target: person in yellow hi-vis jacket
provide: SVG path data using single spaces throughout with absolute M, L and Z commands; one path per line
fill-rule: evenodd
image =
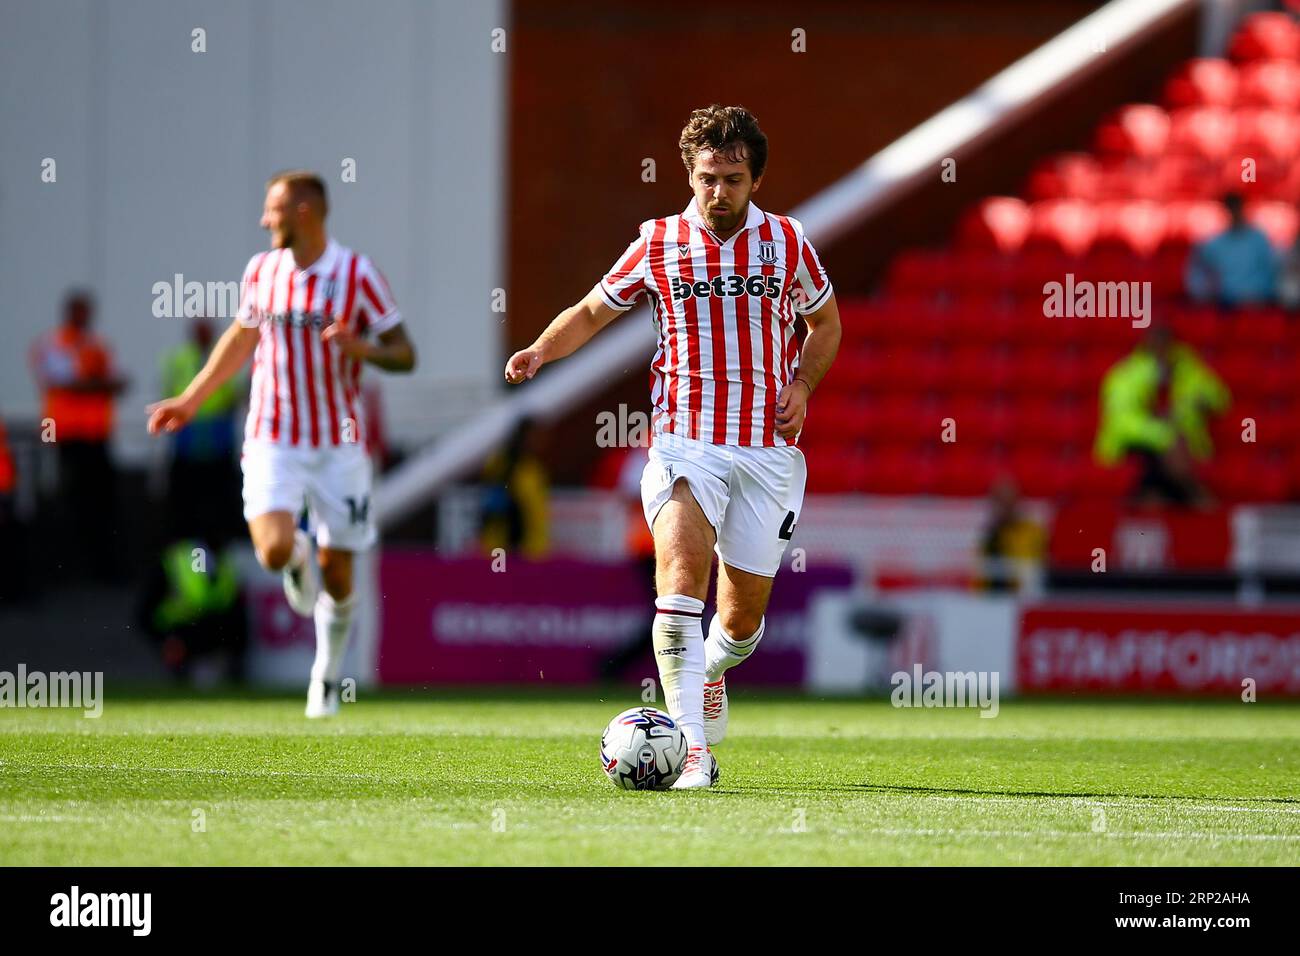
M 248 634 L 247 613 L 234 555 L 223 537 L 207 540 L 196 538 L 175 540 L 165 548 L 144 581 L 137 599 L 136 616 L 143 631 L 159 645 L 164 665 L 177 679 L 192 676 L 192 667 L 199 659 L 224 658 L 225 677 L 238 682 L 243 676 Z
M 1142 503 L 1206 504 L 1210 496 L 1194 475 L 1193 462 L 1207 460 L 1214 451 L 1207 424 L 1208 415 L 1222 413 L 1230 403 L 1230 393 L 1222 381 L 1189 345 L 1175 341 L 1168 327 L 1154 324 L 1134 351 L 1109 369 L 1101 385 L 1099 426 L 1093 456 L 1103 466 L 1115 466 L 1132 454 L 1142 462 L 1142 472 L 1133 496 Z

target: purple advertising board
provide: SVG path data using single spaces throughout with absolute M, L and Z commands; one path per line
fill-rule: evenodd
M 600 679 L 602 664 L 640 642 L 640 650 L 628 653 L 622 679 L 656 676 L 647 637 L 655 599 L 644 566 L 629 562 L 606 563 L 566 559 L 530 561 L 511 555 L 505 570 L 496 570 L 488 557 L 443 559 L 430 552 L 387 550 L 379 560 L 382 623 L 379 653 L 379 677 L 385 684 L 584 684 Z M 762 649 L 744 667 L 746 683 L 796 686 L 803 682 L 810 598 L 820 589 L 848 589 L 854 577 L 851 568 L 839 565 L 812 565 L 801 571 L 783 569 L 774 584 Z M 713 609 L 705 611 L 706 626 Z

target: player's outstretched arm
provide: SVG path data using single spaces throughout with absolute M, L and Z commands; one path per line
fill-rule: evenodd
M 146 410 L 149 414 L 148 427 L 149 434 L 156 434 L 160 431 L 173 432 L 183 427 L 212 392 L 240 370 L 255 350 L 259 339 L 259 329 L 246 327 L 236 319 L 219 338 L 204 366 L 181 395 L 149 405 Z
M 775 424 L 777 433 L 786 438 L 790 438 L 797 434 L 803 426 L 808 399 L 829 369 L 838 349 L 842 334 L 840 318 L 833 291 L 826 302 L 815 311 L 804 316 L 808 329 L 800 354 L 800 360 L 795 380 L 784 387 L 778 395 Z
M 561 312 L 548 326 L 531 346 L 512 355 L 505 367 L 505 379 L 513 385 L 534 377 L 543 364 L 568 356 L 587 342 L 601 329 L 621 313 L 607 305 L 594 288 L 581 302 Z

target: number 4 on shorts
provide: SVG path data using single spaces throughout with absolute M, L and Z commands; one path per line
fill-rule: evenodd
M 795 513 L 790 510 L 784 520 L 778 534 L 779 539 L 788 541 L 792 538 L 795 522 Z

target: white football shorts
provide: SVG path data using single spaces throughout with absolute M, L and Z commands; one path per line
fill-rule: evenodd
M 315 448 L 283 446 L 263 441 L 246 441 L 242 456 L 244 517 L 246 521 L 268 512 L 287 511 L 296 519 L 305 503 L 318 546 L 357 552 L 371 547 L 378 538 L 371 512 L 372 463 L 362 445 L 345 445 Z
M 655 435 L 640 484 L 645 518 L 652 531 L 659 511 L 670 498 L 674 484 L 684 478 L 716 534 L 715 550 L 721 560 L 732 567 L 769 578 L 775 576 L 800 514 L 806 483 L 806 461 L 797 446 L 775 447 L 716 445 L 670 434 Z

